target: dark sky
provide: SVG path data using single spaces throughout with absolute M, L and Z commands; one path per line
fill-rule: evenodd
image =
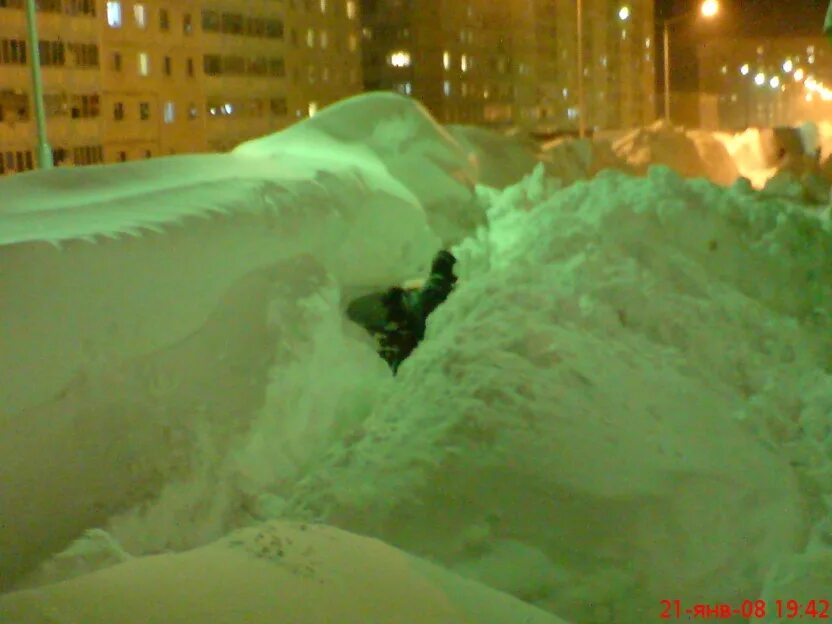
M 734 36 L 790 36 L 821 35 L 824 18 L 829 0 L 720 0 L 721 10 L 719 16 L 711 22 L 690 19 L 673 26 L 671 32 L 671 83 L 674 90 L 695 90 L 697 86 L 696 42 L 709 37 Z M 702 0 L 656 0 L 656 12 L 657 42 L 661 43 L 661 21 L 663 17 L 683 14 L 689 11 L 695 11 Z M 658 84 L 662 84 L 663 65 L 660 55 L 656 69 Z

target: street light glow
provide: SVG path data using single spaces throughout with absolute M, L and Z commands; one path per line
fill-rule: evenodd
M 740 73 L 744 76 L 748 75 L 750 71 L 750 67 L 748 64 L 744 64 L 740 69 Z
M 701 12 L 704 17 L 710 18 L 716 16 L 719 11 L 719 4 L 718 0 L 705 0 L 701 6 Z
M 786 73 L 790 73 L 794 70 L 794 66 L 793 62 L 789 59 L 787 59 L 783 64 L 783 69 Z
M 623 21 L 627 21 L 629 18 L 631 14 L 630 8 L 627 6 L 622 6 L 619 11 L 618 15 L 620 20 Z
M 780 85 L 780 78 L 777 76 L 773 76 L 775 77 L 772 77 L 769 83 L 772 89 L 777 89 Z
M 799 68 L 794 72 L 793 77 L 794 75 L 794 80 L 799 82 L 804 80 L 803 79 L 805 78 L 805 73 L 803 69 Z
M 757 74 L 756 75 L 754 79 L 756 85 L 761 86 L 766 82 L 766 77 L 764 73 L 761 72 Z

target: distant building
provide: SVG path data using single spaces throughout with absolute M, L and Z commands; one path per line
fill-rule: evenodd
M 38 0 L 39 44 L 43 76 L 49 140 L 57 165 L 115 162 L 177 153 L 227 150 L 242 141 L 278 130 L 330 103 L 361 90 L 359 0 L 141 0 Z M 0 174 L 31 169 L 35 164 L 35 129 L 23 0 L 0 0 Z
M 442 123 L 515 124 L 558 130 L 573 130 L 578 127 L 577 50 L 577 28 L 576 3 L 553 0 L 529 0 L 525 2 L 497 2 L 493 0 L 362 0 L 364 85 L 367 90 L 394 90 L 419 98 Z M 587 127 L 615 128 L 646 124 L 654 119 L 654 73 L 653 0 L 584 0 L 584 61 Z
M 700 88 L 700 116 L 704 127 L 713 129 L 736 130 L 759 126 L 793 125 L 806 121 L 832 120 L 832 52 L 826 39 L 817 37 L 740 38 L 712 40 L 699 47 Z

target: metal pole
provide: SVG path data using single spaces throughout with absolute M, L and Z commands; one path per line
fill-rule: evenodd
M 669 51 L 670 47 L 669 42 L 669 23 L 666 19 L 663 24 L 664 67 L 664 117 L 667 122 L 671 122 L 670 113 L 670 56 Z
M 46 118 L 44 104 L 38 38 L 35 0 L 26 0 L 26 11 L 28 27 L 28 41 L 34 105 L 37 130 L 37 143 L 38 162 L 41 169 L 51 169 L 53 165 L 52 151 L 47 140 Z
M 577 37 L 578 89 L 578 107 L 579 129 L 579 137 L 584 138 L 586 133 L 585 112 L 584 73 L 583 44 L 583 17 L 582 0 L 577 0 Z

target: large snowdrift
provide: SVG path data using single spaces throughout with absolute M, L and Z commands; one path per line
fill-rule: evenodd
M 329 617 L 317 607 L 329 600 L 365 621 L 406 621 L 416 601 L 430 606 L 436 621 L 551 621 L 501 596 L 450 578 L 387 546 L 323 527 L 301 537 L 298 525 L 259 524 L 277 518 L 317 521 L 376 538 L 573 621 L 633 624 L 657 617 L 660 599 L 727 603 L 794 590 L 798 578 L 822 587 L 829 558 L 832 485 L 832 344 L 832 236 L 828 219 L 789 199 L 761 195 L 742 182 L 726 188 L 643 165 L 660 153 L 642 131 L 611 143 L 560 142 L 526 158 L 525 146 L 457 130 L 458 142 L 404 97 L 378 94 L 347 101 L 286 132 L 243 145 L 228 156 L 186 157 L 108 167 L 26 174 L 2 182 L 7 200 L 0 214 L 0 275 L 0 580 L 32 589 L 0 598 L 0 614 L 28 623 L 55 617 L 96 621 L 178 621 L 223 622 L 222 613 L 274 614 L 282 603 L 294 621 Z M 430 319 L 427 338 L 393 380 L 361 331 L 343 319 L 344 298 L 420 274 L 440 242 L 458 241 L 460 287 Z M 332 585 L 290 575 L 308 556 L 288 550 L 270 562 L 252 555 L 250 545 L 273 555 L 287 537 L 308 545 Z M 693 167 L 712 144 L 676 134 Z M 535 174 L 503 190 L 470 186 L 478 179 L 505 185 L 537 161 Z M 623 159 L 644 177 L 600 169 Z M 382 614 L 372 602 L 390 594 L 402 598 Z M 293 603 L 293 592 L 314 592 L 315 600 Z M 517 160 L 500 172 L 497 164 L 506 154 Z M 92 527 L 102 527 L 64 550 L 68 543 Z
M 500 194 L 488 193 L 490 228 L 460 248 L 462 278 L 459 289 L 430 321 L 427 340 L 402 367 L 397 385 L 386 389 L 370 416 L 329 453 L 329 459 L 288 490 L 290 515 L 306 513 L 386 540 L 548 608 L 574 621 L 600 620 L 624 623 L 656 618 L 658 601 L 671 595 L 687 603 L 738 602 L 760 593 L 775 562 L 805 545 L 808 527 L 829 513 L 832 460 L 829 313 L 832 308 L 832 237 L 828 223 L 787 202 L 766 201 L 742 187 L 724 190 L 703 181 L 686 183 L 667 169 L 655 168 L 645 180 L 610 172 L 558 192 L 539 169 L 536 176 Z
M 119 165 L 37 172 L 4 179 L 0 229 L 0 387 L 0 510 L 0 583 L 5 584 L 41 556 L 55 551 L 85 528 L 104 521 L 113 512 L 154 495 L 170 475 L 188 468 L 199 432 L 222 447 L 234 431 L 245 430 L 253 410 L 262 404 L 267 370 L 277 345 L 289 342 L 294 328 L 282 324 L 273 311 L 286 298 L 294 302 L 329 279 L 340 289 L 381 287 L 423 273 L 441 241 L 429 226 L 425 208 L 435 210 L 441 225 L 468 228 L 451 217 L 473 199 L 467 155 L 434 123 L 420 105 L 399 96 L 378 94 L 336 105 L 285 133 L 243 145 L 230 155 L 176 157 Z

